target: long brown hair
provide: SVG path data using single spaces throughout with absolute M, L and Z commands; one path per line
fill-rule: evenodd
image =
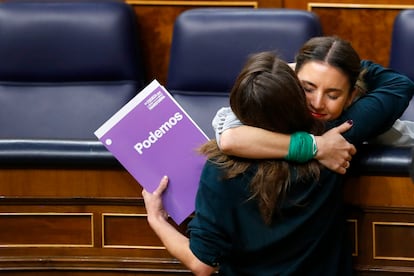
M 295 72 L 283 61 L 278 58 L 273 52 L 261 52 L 251 56 L 239 75 L 232 89 L 230 96 L 230 106 L 234 113 L 243 124 L 281 133 L 289 134 L 299 131 L 305 131 L 317 134 L 322 132 L 323 126 L 321 122 L 313 118 L 308 110 L 304 93 Z M 320 166 L 315 160 L 301 165 L 280 159 L 260 160 L 245 159 L 226 155 L 219 150 L 216 141 L 212 140 L 201 147 L 200 151 L 226 171 L 226 180 L 240 175 L 253 166 L 257 169 L 250 183 L 251 199 L 257 199 L 262 217 L 266 224 L 270 224 L 284 197 L 292 181 L 313 181 L 319 177 Z M 290 175 L 294 169 L 296 175 Z

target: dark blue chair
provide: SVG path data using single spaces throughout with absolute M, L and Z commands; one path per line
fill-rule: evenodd
M 94 136 L 94 131 L 135 95 L 145 84 L 144 73 L 139 44 L 136 18 L 133 8 L 121 1 L 86 0 L 86 1 L 68 0 L 40 1 L 13 1 L 0 3 L 0 160 L 4 162 L 26 162 L 48 160 L 90 159 L 100 155 L 111 157 Z
M 167 88 L 206 133 L 209 137 L 214 138 L 211 122 L 217 110 L 223 106 L 228 106 L 228 95 L 235 80 L 246 60 L 248 55 L 259 51 L 273 50 L 277 52 L 279 56 L 288 62 L 293 62 L 295 55 L 302 45 L 310 38 L 322 34 L 321 26 L 317 16 L 310 12 L 298 10 L 282 9 L 215 8 L 201 8 L 186 11 L 179 15 L 175 23 L 174 27 L 167 81 Z
M 414 175 L 413 150 L 409 147 L 370 145 L 368 144 L 358 150 L 357 154 L 353 159 L 352 171 L 359 175 L 398 176 L 410 176 L 414 180 Z M 394 21 L 392 35 L 390 62 L 389 67 L 401 73 L 405 74 L 414 81 L 414 71 L 413 67 L 414 61 L 414 56 L 413 52 L 414 46 L 414 10 L 404 10 L 397 15 Z M 405 120 L 414 120 L 414 105 L 412 102 L 400 119 Z
M 412 80 L 414 81 L 414 9 L 401 11 L 396 17 L 394 21 L 392 35 L 391 49 L 390 58 L 390 67 L 395 70 L 408 76 Z M 401 118 L 401 119 L 414 121 L 414 105 L 413 100 Z

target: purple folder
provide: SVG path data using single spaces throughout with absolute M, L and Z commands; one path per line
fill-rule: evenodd
M 125 168 L 147 191 L 152 192 L 157 188 L 163 175 L 169 176 L 169 185 L 163 196 L 163 204 L 170 217 L 179 225 L 195 210 L 195 198 L 202 169 L 206 159 L 197 152 L 198 148 L 209 139 L 168 92 L 164 87 L 154 80 L 116 113 L 99 128 L 95 132 L 96 136 Z

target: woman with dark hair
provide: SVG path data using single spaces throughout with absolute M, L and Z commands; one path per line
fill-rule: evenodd
M 194 216 L 188 225 L 188 238 L 175 229 L 167 220 L 168 216 L 163 208 L 161 195 L 167 187 L 168 177 L 163 178 L 158 188 L 151 194 L 144 189 L 142 193 L 146 206 L 149 224 L 170 253 L 197 275 L 209 275 L 217 269 L 220 275 L 351 275 L 352 271 L 349 252 L 345 237 L 345 221 L 342 215 L 341 200 L 341 186 L 337 185 L 339 175 L 329 170 L 323 170 L 316 160 L 300 163 L 287 161 L 283 159 L 247 159 L 224 154 L 219 148 L 215 139 L 204 144 L 199 150 L 209 158 L 204 167 L 199 185 Z M 314 147 L 315 141 L 312 135 L 320 135 L 324 128 L 323 122 L 314 118 L 308 110 L 306 98 L 295 72 L 285 63 L 268 51 L 251 56 L 236 81 L 230 95 L 230 104 L 235 115 L 244 124 L 286 134 L 291 134 L 293 143 Z
M 408 77 L 369 61 L 361 61 L 359 56 L 350 43 L 338 37 L 330 36 L 312 38 L 306 42 L 296 57 L 295 70 L 306 95 L 308 110 L 314 117 L 327 123 L 327 130 L 346 121 L 353 121 L 353 126 L 341 136 L 339 131 L 335 127 L 323 135 L 315 137 L 318 149 L 314 155 L 298 154 L 299 159 L 288 155 L 290 143 L 290 135 L 272 132 L 246 125 L 242 125 L 234 116 L 230 108 L 221 108 L 213 121 L 216 132 L 216 138 L 222 150 L 227 154 L 251 158 L 287 158 L 294 161 L 304 161 L 315 158 L 325 166 L 343 175 L 349 167 L 352 156 L 356 151 L 354 145 L 358 146 L 364 142 L 376 140 L 384 144 L 399 145 L 413 141 L 413 137 L 406 137 L 402 131 L 408 130 L 408 135 L 412 135 L 412 122 L 402 122 L 398 120 L 408 105 L 414 91 L 414 85 Z M 296 151 L 307 153 L 309 149 L 303 148 Z

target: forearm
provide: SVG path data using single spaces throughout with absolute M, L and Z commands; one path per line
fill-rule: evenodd
M 272 159 L 287 158 L 289 151 L 291 139 L 290 135 L 281 134 L 254 127 L 246 126 L 242 125 L 229 109 L 221 109 L 216 116 L 213 123 L 216 133 L 217 140 L 221 150 L 225 154 L 254 159 Z M 341 133 L 346 132 L 353 124 L 345 123 L 339 127 L 335 128 L 321 136 L 316 137 L 316 144 L 318 151 L 314 157 L 323 165 L 332 170 L 342 174 L 347 171 L 342 167 L 349 162 L 355 152 L 355 147 L 349 143 L 342 137 Z M 314 145 L 311 144 L 312 150 Z
M 148 221 L 151 227 L 156 234 L 160 239 L 166 248 L 169 253 L 176 258 L 192 271 L 196 275 L 210 275 L 214 272 L 215 268 L 208 265 L 202 262 L 194 255 L 190 249 L 189 244 L 189 239 L 172 226 L 169 222 L 162 218 L 149 218 Z
M 227 154 L 241 157 L 257 159 L 285 158 L 288 154 L 290 141 L 291 136 L 272 132 L 257 128 L 245 126 L 241 126 L 235 128 L 229 129 L 222 133 L 221 142 L 221 150 Z M 343 174 L 346 172 L 344 165 L 351 160 L 356 151 L 355 147 L 344 139 L 341 133 L 345 132 L 351 128 L 352 124 L 348 123 L 344 123 L 338 127 L 332 129 L 321 136 L 315 136 L 318 150 L 315 157 L 322 165 L 336 172 Z
M 339 122 L 350 119 L 354 120 L 354 127 L 343 135 L 347 140 L 357 145 L 370 140 L 388 130 L 401 115 L 409 104 L 414 92 L 414 84 L 409 78 L 394 71 L 383 67 L 377 64 L 365 60 L 361 65 L 368 70 L 364 77 L 365 84 L 368 91 L 366 95 L 362 96 L 347 109 L 343 113 L 339 119 Z
M 228 129 L 221 134 L 220 143 L 220 147 L 223 152 L 229 155 L 233 155 L 246 158 L 262 159 L 279 158 L 284 158 L 288 153 L 290 140 L 290 136 L 265 130 L 259 128 L 247 126 L 242 126 Z

